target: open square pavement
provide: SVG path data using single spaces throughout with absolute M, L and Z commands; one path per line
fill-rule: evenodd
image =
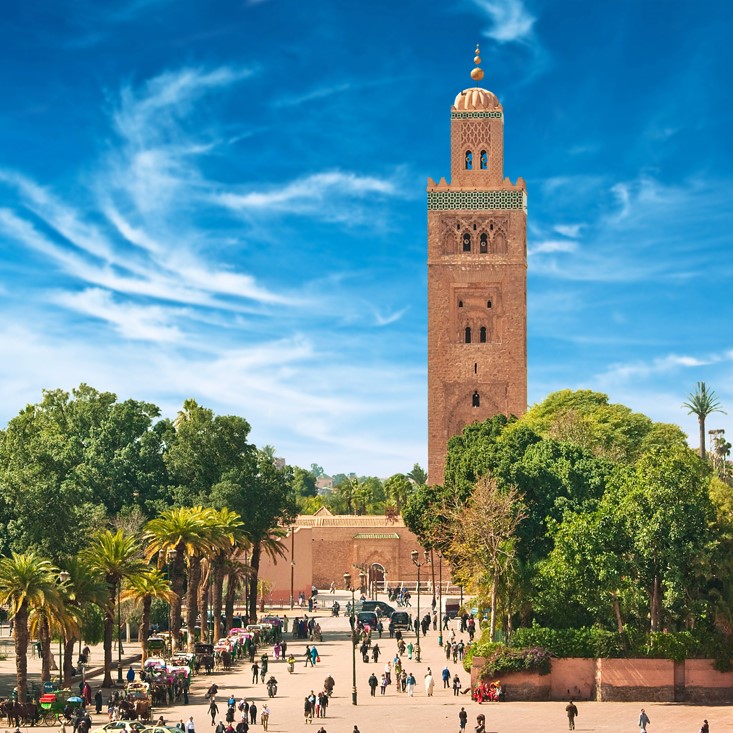
M 352 733 L 355 724 L 361 733 L 404 733 L 415 731 L 459 733 L 459 710 L 464 706 L 468 714 L 467 733 L 472 733 L 479 713 L 486 715 L 486 733 L 517 733 L 521 731 L 541 731 L 545 733 L 561 733 L 569 727 L 562 702 L 510 702 L 478 705 L 466 695 L 454 696 L 452 689 L 443 689 L 440 674 L 446 662 L 444 653 L 438 645 L 438 633 L 430 630 L 422 642 L 422 662 L 403 662 L 405 670 L 413 673 L 418 683 L 413 697 L 397 692 L 393 683 L 384 696 L 371 697 L 367 679 L 373 670 L 379 678 L 386 661 L 394 656 L 397 644 L 385 634 L 379 645 L 383 653 L 378 664 L 362 662 L 357 652 L 357 674 L 358 706 L 353 706 L 351 700 L 352 659 L 348 634 L 348 619 L 342 615 L 335 619 L 327 609 L 314 612 L 323 630 L 323 642 L 316 645 L 322 662 L 313 667 L 304 667 L 305 642 L 292 639 L 291 632 L 285 635 L 289 650 L 297 659 L 294 674 L 289 674 L 285 663 L 271 661 L 270 671 L 278 681 L 277 697 L 269 701 L 264 684 L 251 684 L 252 675 L 249 662 L 242 662 L 230 672 L 216 672 L 209 676 L 201 674 L 193 679 L 189 705 L 156 708 L 154 718 L 162 714 L 169 725 L 193 716 L 197 733 L 212 731 L 205 692 L 213 681 L 219 686 L 217 700 L 223 721 L 228 695 L 255 701 L 259 709 L 267 701 L 270 709 L 269 731 L 280 733 L 306 727 L 303 714 L 303 699 L 312 690 L 318 693 L 329 673 L 337 683 L 325 718 L 313 720 L 314 731 L 322 725 L 328 733 Z M 579 714 L 576 724 L 577 732 L 616 733 L 636 731 L 640 707 L 644 707 L 650 718 L 649 733 L 676 732 L 697 733 L 704 718 L 709 721 L 712 733 L 733 730 L 733 707 L 723 705 L 697 705 L 658 703 L 603 703 L 578 701 Z M 0 688 L 5 694 L 14 684 L 15 660 L 10 652 L 0 664 Z M 336 598 L 344 609 L 348 598 L 343 591 L 332 594 L 322 591 L 319 597 L 329 605 Z M 429 666 L 435 678 L 434 696 L 427 697 L 422 680 Z M 452 675 L 459 672 L 465 690 L 469 683 L 469 675 L 451 661 L 448 665 Z M 102 656 L 102 647 L 93 647 L 91 665 L 97 668 Z M 37 680 L 40 669 L 38 659 L 29 659 L 31 677 Z M 108 721 L 104 713 L 93 717 L 95 727 Z M 422 596 L 421 610 L 429 607 L 431 597 Z M 137 652 L 137 644 L 125 645 L 125 652 Z M 303 609 L 296 609 L 287 616 L 303 615 Z M 12 652 L 5 635 L 4 651 Z M 90 679 L 94 690 L 101 677 Z M 258 720 L 251 733 L 262 730 Z

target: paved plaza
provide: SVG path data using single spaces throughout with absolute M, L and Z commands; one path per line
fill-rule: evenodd
M 295 673 L 288 674 L 285 662 L 270 663 L 270 671 L 279 682 L 277 696 L 269 701 L 264 684 L 251 685 L 250 663 L 244 662 L 230 672 L 220 672 L 194 677 L 189 705 L 155 709 L 155 718 L 162 713 L 169 724 L 194 716 L 197 733 L 212 731 L 205 694 L 212 681 L 220 687 L 217 700 L 223 721 L 228 695 L 255 701 L 261 711 L 263 702 L 268 702 L 271 711 L 269 730 L 278 733 L 304 728 L 303 699 L 310 691 L 319 692 L 327 675 L 333 676 L 336 685 L 326 718 L 312 722 L 314 732 L 322 725 L 328 733 L 351 733 L 355 724 L 361 733 L 405 733 L 414 731 L 459 733 L 458 713 L 463 705 L 468 713 L 467 733 L 472 733 L 479 713 L 485 714 L 487 733 L 518 733 L 523 730 L 557 733 L 567 730 L 565 703 L 512 702 L 477 705 L 466 695 L 454 696 L 452 690 L 442 688 L 441 672 L 447 660 L 437 641 L 437 632 L 429 631 L 422 643 L 423 657 L 421 663 L 402 661 L 406 670 L 413 673 L 418 682 L 413 699 L 396 691 L 393 684 L 384 696 L 371 697 L 367 680 L 372 671 L 380 678 L 386 661 L 394 656 L 397 644 L 385 634 L 379 644 L 383 654 L 378 663 L 364 663 L 357 657 L 358 706 L 351 704 L 352 655 L 348 635 L 349 625 L 346 617 L 333 618 L 321 611 L 316 613 L 324 634 L 324 642 L 316 644 L 322 661 L 313 668 L 304 666 L 303 656 L 306 644 L 287 635 L 288 649 L 297 659 Z M 601 703 L 580 701 L 576 730 L 615 733 L 638 731 L 637 723 L 640 707 L 645 708 L 651 720 L 648 733 L 670 732 L 697 733 L 704 718 L 709 721 L 712 733 L 733 729 L 733 707 L 652 703 Z M 15 664 L 12 655 L 0 663 L 0 687 L 5 691 L 12 687 Z M 426 695 L 422 680 L 429 666 L 436 680 L 433 698 Z M 329 603 L 335 598 L 345 607 L 348 596 L 342 592 L 332 595 L 323 591 L 319 597 Z M 465 689 L 470 678 L 460 665 L 449 662 L 449 670 L 460 674 Z M 102 656 L 101 646 L 92 650 L 92 667 L 96 667 Z M 37 679 L 39 664 L 38 659 L 29 659 L 31 675 Z M 108 721 L 104 714 L 93 717 L 95 727 Z M 421 598 L 421 611 L 429 607 L 430 597 Z M 137 651 L 137 644 L 125 645 L 125 652 Z M 251 733 L 262 730 L 259 724 L 251 728 Z M 288 616 L 298 615 L 297 609 Z

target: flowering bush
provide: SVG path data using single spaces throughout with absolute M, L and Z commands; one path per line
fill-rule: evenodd
M 495 649 L 488 654 L 481 671 L 481 678 L 493 678 L 509 672 L 526 671 L 537 672 L 541 675 L 549 674 L 551 667 L 551 653 L 543 647 L 535 647 L 520 649 L 512 648 L 502 644 L 497 644 Z

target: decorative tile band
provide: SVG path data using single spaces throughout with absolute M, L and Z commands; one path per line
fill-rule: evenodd
M 451 119 L 467 119 L 486 118 L 501 119 L 503 116 L 503 112 L 499 111 L 485 111 L 465 112 L 451 111 Z
M 428 192 L 428 210 L 523 210 L 526 214 L 527 210 L 526 192 L 520 190 L 500 190 L 496 191 L 436 191 Z

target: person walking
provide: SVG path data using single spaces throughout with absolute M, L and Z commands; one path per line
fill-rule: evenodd
M 565 709 L 568 717 L 569 730 L 575 730 L 575 724 L 574 720 L 578 715 L 578 709 L 573 700 L 571 699 Z
M 441 674 L 443 682 L 443 688 L 450 688 L 450 680 L 451 676 L 447 664 L 443 669 Z
M 226 728 L 225 727 L 223 722 L 221 721 L 220 720 L 215 729 L 215 733 L 224 733 Z
M 381 696 L 385 696 L 388 684 L 386 676 L 384 674 L 381 676 L 380 685 L 380 692 Z
M 313 658 L 311 654 L 311 649 L 309 645 L 306 645 L 305 654 L 304 652 L 305 662 L 305 666 L 307 667 L 309 663 L 313 666 L 314 666 L 313 662 Z
M 709 733 L 709 725 L 707 720 L 704 720 L 700 730 L 700 733 Z
M 214 697 L 212 697 L 209 706 L 208 711 L 211 717 L 211 726 L 215 726 L 215 718 L 219 711 Z
M 312 710 L 311 703 L 308 696 L 305 696 L 304 701 L 304 714 L 305 724 L 312 723 L 313 714 Z
M 256 661 L 252 664 L 251 668 L 252 674 L 252 684 L 256 684 L 258 682 L 259 674 L 259 665 L 257 661 Z
M 643 708 L 642 708 L 640 712 L 639 720 L 638 725 L 640 729 L 640 733 L 647 733 L 647 726 L 651 723 L 650 719 Z
M 263 706 L 260 716 L 261 723 L 264 731 L 268 730 L 269 719 L 270 711 L 268 705 L 265 703 Z
M 258 710 L 256 705 L 254 701 L 250 704 L 249 709 L 250 721 L 251 725 L 255 725 L 257 721 L 257 714 Z
M 368 684 L 370 688 L 370 694 L 372 697 L 376 696 L 376 689 L 378 685 L 378 680 L 373 671 L 368 680 Z
M 192 716 L 190 716 L 188 721 L 185 724 L 185 729 L 186 733 L 195 733 L 195 727 L 194 720 Z
M 424 676 L 424 684 L 426 693 L 428 697 L 433 696 L 434 684 L 434 679 L 432 675 L 428 669 L 428 673 Z
M 462 706 L 458 716 L 459 718 L 459 724 L 461 732 L 465 731 L 468 717 L 467 713 Z
M 406 682 L 407 692 L 410 697 L 414 697 L 414 689 L 416 684 L 416 680 L 411 672 L 407 675 Z
M 453 688 L 453 695 L 458 696 L 462 687 L 459 675 L 456 673 L 453 678 L 453 682 L 452 686 Z

